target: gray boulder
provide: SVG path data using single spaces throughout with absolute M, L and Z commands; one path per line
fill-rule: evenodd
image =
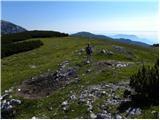
M 98 113 L 96 119 L 111 119 L 112 118 L 111 113 L 106 114 Z

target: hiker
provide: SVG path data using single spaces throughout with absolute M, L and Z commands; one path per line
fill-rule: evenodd
M 88 44 L 86 48 L 86 52 L 87 58 L 86 63 L 90 64 L 89 63 L 91 62 L 91 58 L 92 52 L 93 52 L 91 46 L 90 48 L 90 44 Z

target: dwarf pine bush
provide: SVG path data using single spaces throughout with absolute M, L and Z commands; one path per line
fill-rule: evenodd
M 143 65 L 141 69 L 138 70 L 138 72 L 130 77 L 130 86 L 135 89 L 135 92 L 139 95 L 146 99 L 147 100 L 157 103 L 159 100 L 159 61 L 158 58 L 154 66 L 151 67 L 147 66 L 147 67 Z

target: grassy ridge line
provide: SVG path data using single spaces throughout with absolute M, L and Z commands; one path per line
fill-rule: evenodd
M 73 61 L 79 61 L 83 59 L 81 58 L 77 58 L 72 54 L 74 51 L 85 47 L 88 42 L 88 39 L 77 38 L 71 37 L 67 37 L 63 38 L 40 38 L 44 44 L 42 47 L 31 51 L 26 52 L 13 55 L 6 58 L 2 59 L 2 82 L 3 86 L 2 87 L 2 91 L 6 89 L 10 86 L 14 84 L 18 84 L 15 82 L 23 80 L 32 76 L 37 75 L 43 72 L 47 71 L 47 69 L 52 69 L 52 70 L 56 69 L 58 63 L 59 63 L 66 59 L 69 59 Z M 99 40 L 94 40 L 90 41 L 92 45 L 97 47 L 98 48 L 110 48 L 112 44 L 116 45 L 120 45 L 123 46 L 128 49 L 135 49 L 135 46 L 117 43 L 111 41 Z M 148 49 L 141 47 L 142 50 L 140 51 L 140 47 L 137 48 L 139 49 L 135 53 L 139 58 L 139 59 L 143 58 L 145 60 L 143 61 L 152 62 L 154 58 L 156 55 L 154 50 L 152 49 Z M 116 59 L 120 60 L 118 55 L 111 58 L 96 55 L 96 52 L 94 56 L 96 60 L 101 59 Z M 36 65 L 37 67 L 36 69 L 32 69 L 28 66 L 31 65 Z M 152 54 L 152 56 L 151 56 L 147 54 Z M 123 60 L 123 57 L 120 59 Z
M 83 76 L 87 69 L 91 67 L 90 65 L 83 65 L 85 53 L 80 56 L 74 53 L 75 51 L 85 47 L 89 40 L 84 38 L 68 37 L 64 37 L 62 38 L 38 38 L 45 44 L 41 47 L 30 51 L 16 54 L 2 59 L 2 92 L 12 86 L 18 85 L 24 80 L 33 76 L 38 75 L 45 72 L 49 69 L 55 71 L 57 68 L 59 63 L 63 62 L 65 60 L 69 60 L 73 66 L 78 64 L 82 66 L 79 71 L 79 75 L 81 80 L 77 83 L 72 83 L 66 86 L 65 88 L 55 91 L 53 95 L 48 97 L 37 100 L 29 100 L 18 97 L 18 99 L 22 99 L 23 103 L 18 109 L 18 113 L 16 118 L 30 118 L 33 116 L 37 116 L 41 118 L 63 118 L 66 114 L 69 118 L 73 118 L 80 117 L 81 115 L 85 118 L 88 118 L 88 113 L 87 115 L 85 106 L 80 105 L 76 104 L 71 105 L 71 108 L 75 110 L 74 112 L 69 112 L 65 114 L 60 108 L 59 110 L 59 105 L 70 96 L 70 91 L 74 91 L 75 94 L 80 94 L 81 89 L 82 91 L 81 84 L 85 87 L 89 85 L 97 84 L 101 82 L 116 82 L 122 80 L 127 80 L 131 74 L 133 74 L 141 66 L 138 63 L 132 66 L 125 68 L 103 72 L 99 74 L 96 74 L 96 70 L 87 75 Z M 146 65 L 147 64 L 154 64 L 154 60 L 158 54 L 158 50 L 151 48 L 146 48 L 137 46 L 136 50 L 136 46 L 104 40 L 90 40 L 90 42 L 94 47 L 94 51 L 93 58 L 94 62 L 102 60 L 109 60 L 128 61 L 122 54 L 118 55 L 116 54 L 111 57 L 100 55 L 98 50 L 105 48 L 112 50 L 112 45 L 121 46 L 128 50 L 132 50 L 137 57 L 132 60 L 133 62 L 141 61 L 142 57 Z M 151 111 L 146 111 L 145 116 L 141 116 L 142 118 L 147 117 L 145 118 L 150 118 L 147 113 Z M 53 111 L 48 111 L 48 107 L 53 106 Z M 37 67 L 34 69 L 30 68 L 29 65 L 34 65 Z M 115 72 L 115 76 L 112 76 L 113 72 Z M 57 115 L 53 114 L 57 113 Z

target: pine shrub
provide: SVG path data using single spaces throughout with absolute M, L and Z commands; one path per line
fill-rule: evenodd
M 159 102 L 159 60 L 158 58 L 154 66 L 150 67 L 148 66 L 144 66 L 143 64 L 142 68 L 139 69 L 138 72 L 130 77 L 130 86 L 135 89 L 136 94 L 140 95 L 140 96 L 149 101 L 151 101 L 157 103 Z

